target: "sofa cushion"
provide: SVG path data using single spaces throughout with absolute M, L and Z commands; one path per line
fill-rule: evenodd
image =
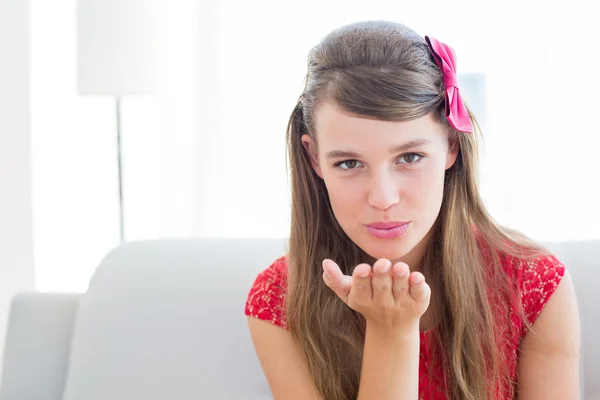
M 284 254 L 285 240 L 219 239 L 191 239 L 126 244 L 109 254 L 93 276 L 88 292 L 81 299 L 74 329 L 68 376 L 64 400 L 199 399 L 265 399 L 272 397 L 252 345 L 244 312 L 245 299 L 256 275 L 276 258 Z

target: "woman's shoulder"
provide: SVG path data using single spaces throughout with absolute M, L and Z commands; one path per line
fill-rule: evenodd
M 500 258 L 504 268 L 512 280 L 520 301 L 519 302 L 521 306 L 528 323 L 533 324 L 556 289 L 564 276 L 566 272 L 566 267 L 555 255 L 541 248 L 537 254 L 531 254 L 529 250 L 524 250 L 522 255 L 503 253 Z
M 287 322 L 285 316 L 285 295 L 287 291 L 287 257 L 283 256 L 274 261 L 273 263 L 258 274 L 254 281 L 247 297 L 245 308 L 245 314 L 273 324 L 282 328 L 287 329 Z
M 521 257 L 509 256 L 505 257 L 506 261 L 511 271 L 518 290 L 525 315 L 529 323 L 533 324 L 556 289 L 564 276 L 566 272 L 566 267 L 556 256 L 550 253 L 546 253 L 531 257 Z
M 560 283 L 566 272 L 565 265 L 553 254 L 542 246 L 521 235 L 523 242 L 519 240 L 504 242 L 501 249 L 495 248 L 498 257 L 503 270 L 507 275 L 513 286 L 515 293 L 519 298 L 514 300 L 519 303 L 526 319 L 529 324 L 533 324 Z M 483 240 L 479 240 L 479 245 L 485 259 L 489 261 L 494 247 L 489 245 Z

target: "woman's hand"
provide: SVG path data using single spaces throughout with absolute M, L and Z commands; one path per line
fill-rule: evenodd
M 372 268 L 367 264 L 360 264 L 355 267 L 351 276 L 344 275 L 338 265 L 330 259 L 324 259 L 323 264 L 323 278 L 326 284 L 351 308 L 364 316 L 369 326 L 383 332 L 397 333 L 400 331 L 418 329 L 420 318 L 428 308 L 430 299 L 430 289 L 421 273 L 417 272 L 410 273 L 408 265 L 399 261 L 392 266 L 391 260 L 380 259 L 375 262 Z

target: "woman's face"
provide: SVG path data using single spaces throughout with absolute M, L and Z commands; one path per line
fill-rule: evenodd
M 401 259 L 416 269 L 428 240 L 430 231 L 439 213 L 442 203 L 445 171 L 456 161 L 457 149 L 449 149 L 445 128 L 430 115 L 415 120 L 403 122 L 391 122 L 357 117 L 344 112 L 333 103 L 323 103 L 316 111 L 315 116 L 317 146 L 308 134 L 302 137 L 303 144 L 310 154 L 314 170 L 324 180 L 335 217 L 342 228 L 352 241 L 374 258 Z

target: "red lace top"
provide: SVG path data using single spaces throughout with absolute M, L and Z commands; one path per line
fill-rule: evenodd
M 529 322 L 533 323 L 558 285 L 565 272 L 565 266 L 553 256 L 546 256 L 537 259 L 528 261 L 507 257 L 502 258 L 503 266 L 516 286 L 523 309 Z M 249 293 L 245 308 L 245 314 L 271 323 L 284 329 L 289 329 L 284 313 L 284 298 L 286 290 L 287 265 L 285 257 L 281 257 L 258 275 Z M 443 389 L 444 373 L 441 368 L 430 368 L 430 362 L 432 357 L 429 337 L 431 331 L 421 332 L 419 399 L 426 400 L 447 400 Z M 510 316 L 514 329 L 507 330 L 506 344 L 503 355 L 509 366 L 513 382 L 516 382 L 518 347 L 526 332 L 517 311 L 513 310 Z M 512 393 L 506 393 L 499 396 L 499 400 L 507 400 L 515 398 Z M 505 305 L 500 306 L 505 309 L 510 309 Z

